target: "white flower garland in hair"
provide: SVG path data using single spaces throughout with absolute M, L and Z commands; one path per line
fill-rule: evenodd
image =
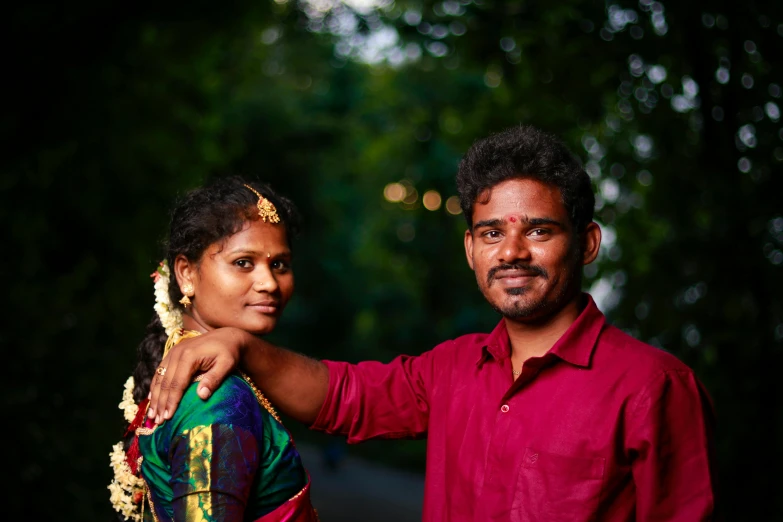
M 110 460 L 114 473 L 114 477 L 108 488 L 110 492 L 110 501 L 115 510 L 123 515 L 126 520 L 130 519 L 136 522 L 141 522 L 142 516 L 139 507 L 142 500 L 144 481 L 139 477 L 134 475 L 127 461 L 122 442 L 119 442 L 113 446 L 110 455 Z M 129 424 L 135 419 L 139 408 L 133 399 L 133 391 L 135 383 L 132 375 L 125 383 L 122 399 L 118 407 L 122 410 L 126 420 Z
M 110 501 L 115 510 L 121 514 L 127 520 L 141 522 L 142 514 L 139 508 L 143 500 L 144 490 L 144 483 L 141 477 L 134 475 L 127 461 L 127 457 L 121 441 L 112 447 L 110 459 L 114 474 L 113 482 L 107 487 L 110 491 Z M 171 273 L 166 261 L 163 261 L 151 276 L 154 281 L 155 304 L 154 308 L 168 336 L 178 329 L 182 327 L 182 310 L 171 302 L 169 294 L 169 286 L 171 279 Z M 125 420 L 130 424 L 136 418 L 139 408 L 132 397 L 135 384 L 133 375 L 125 382 L 122 398 L 119 407 L 123 412 Z
M 122 514 L 126 520 L 130 519 L 136 522 L 141 522 L 142 514 L 139 508 L 144 494 L 144 481 L 133 474 L 127 462 L 122 441 L 113 446 L 113 450 L 110 454 L 111 464 L 114 471 L 114 479 L 108 487 L 111 493 L 110 500 L 115 510 Z
M 130 423 L 134 420 L 138 412 L 138 405 L 134 402 L 133 395 L 133 390 L 135 386 L 135 382 L 133 376 L 129 377 L 124 386 L 122 400 L 119 405 L 119 408 L 123 410 L 125 420 Z
M 155 297 L 156 301 L 154 307 L 167 334 L 169 336 L 176 330 L 182 327 L 182 313 L 181 309 L 172 303 L 169 296 L 170 270 L 167 261 L 162 261 L 155 272 L 151 276 L 154 280 Z

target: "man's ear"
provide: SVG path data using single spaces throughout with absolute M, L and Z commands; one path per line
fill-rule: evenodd
M 474 247 L 472 234 L 469 228 L 465 232 L 464 242 L 467 261 L 470 268 L 474 271 L 473 254 L 473 247 Z
M 181 292 L 184 287 L 190 286 L 195 292 L 197 280 L 196 273 L 196 268 L 195 264 L 189 261 L 184 255 L 180 254 L 176 258 L 174 262 L 174 269 L 173 271 L 178 285 Z
M 593 262 L 597 258 L 600 247 L 602 235 L 600 228 L 597 223 L 591 222 L 586 227 L 582 235 L 582 264 L 587 265 Z

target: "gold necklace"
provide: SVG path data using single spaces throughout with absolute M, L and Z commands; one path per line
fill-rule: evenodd
M 265 396 L 255 385 L 251 378 L 245 373 L 240 371 L 239 374 L 251 388 L 259 404 L 270 413 L 273 418 L 279 423 L 282 424 L 282 422 L 276 411 L 269 400 Z
M 515 376 L 515 377 L 520 375 L 521 374 L 521 370 L 517 371 L 512 368 L 512 375 Z
M 171 348 L 177 344 L 181 341 L 185 339 L 192 338 L 201 335 L 201 332 L 193 330 L 186 330 L 183 328 L 176 328 L 168 338 L 165 345 L 164 349 L 163 358 L 167 355 Z

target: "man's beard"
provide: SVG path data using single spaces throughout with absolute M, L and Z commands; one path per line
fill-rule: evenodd
M 549 315 L 561 309 L 572 297 L 574 285 L 579 286 L 581 281 L 578 265 L 573 267 L 566 275 L 569 279 L 558 287 L 555 295 L 544 294 L 532 301 L 516 301 L 506 305 L 496 304 L 490 301 L 485 293 L 485 297 L 493 309 L 505 318 L 513 320 L 523 320 L 538 319 Z M 496 266 L 488 273 L 487 281 L 489 287 L 494 279 L 494 274 L 500 270 L 516 269 L 537 275 L 547 281 L 551 280 L 548 272 L 542 267 L 533 265 L 511 264 Z M 512 296 L 522 296 L 531 291 L 528 287 L 517 287 L 504 290 L 506 294 Z M 558 276 L 552 282 L 554 286 L 558 286 Z

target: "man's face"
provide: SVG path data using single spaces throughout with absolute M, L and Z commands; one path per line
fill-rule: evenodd
M 592 261 L 597 253 L 601 233 L 593 222 L 588 228 L 586 245 L 581 245 L 579 236 L 573 229 L 558 188 L 530 179 L 513 179 L 502 182 L 479 195 L 473 209 L 473 228 L 465 233 L 465 246 L 468 263 L 475 273 L 480 290 L 492 306 L 505 317 L 516 320 L 534 321 L 555 314 L 579 292 L 581 266 Z

